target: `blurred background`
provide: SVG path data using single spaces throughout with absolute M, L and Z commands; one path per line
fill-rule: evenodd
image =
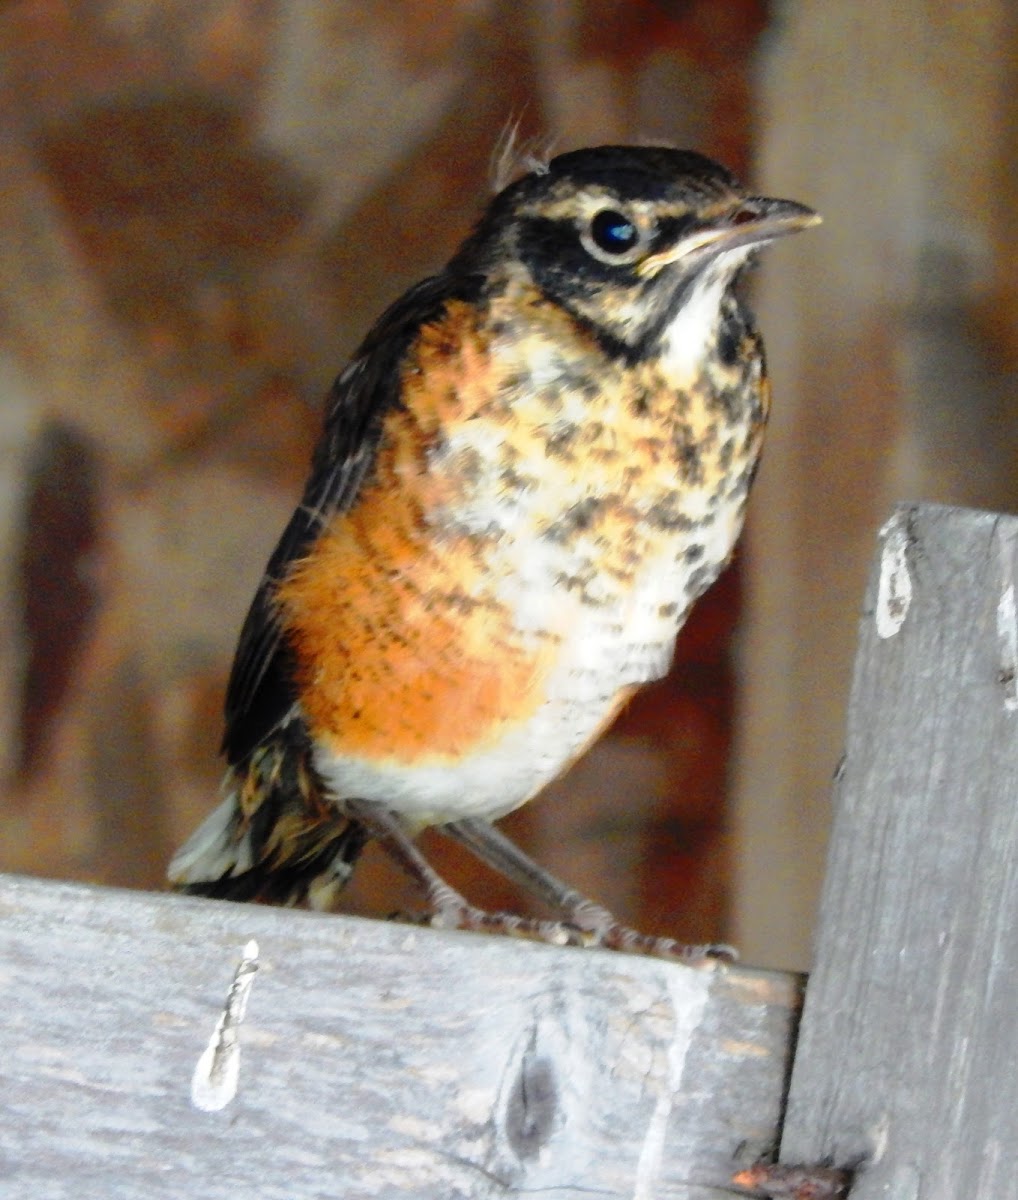
M 662 139 L 715 155 L 762 190 L 811 203 L 826 216 L 823 228 L 769 251 L 753 289 L 776 393 L 772 428 L 740 555 L 686 628 L 671 675 L 645 692 L 575 771 L 506 823 L 538 859 L 644 928 L 693 940 L 734 939 L 751 963 L 806 967 L 865 575 L 878 528 L 897 499 L 925 499 L 1004 510 L 1018 508 L 1018 185 L 1018 18 L 1012 0 L 783 0 L 90 0 L 0 4 L 0 870 L 147 888 L 161 887 L 168 856 L 216 801 L 221 702 L 236 636 L 266 558 L 299 495 L 326 388 L 379 311 L 408 285 L 443 263 L 486 201 L 492 151 L 507 120 L 555 151 L 607 141 Z M 386 914 L 407 901 L 376 856 L 350 894 L 353 910 Z M 432 839 L 440 864 L 480 902 L 511 904 L 512 894 Z

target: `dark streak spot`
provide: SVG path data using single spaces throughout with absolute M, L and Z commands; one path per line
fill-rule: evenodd
M 671 430 L 672 454 L 684 482 L 696 485 L 702 484 L 704 480 L 702 445 L 690 425 L 684 422 L 677 422 Z
M 734 365 L 739 355 L 740 341 L 738 332 L 730 325 L 726 323 L 722 328 L 718 337 L 717 346 L 718 356 L 724 365 L 730 367 Z
M 546 455 L 552 457 L 572 459 L 573 455 L 570 452 L 572 446 L 579 436 L 580 427 L 573 422 L 556 426 L 548 436 L 545 442 Z
M 474 484 L 482 477 L 485 465 L 483 457 L 480 452 L 473 448 L 465 447 L 457 451 L 455 462 L 455 469 L 457 476 L 463 479 L 466 483 Z
M 463 589 L 458 588 L 449 590 L 442 595 L 442 602 L 452 610 L 466 616 L 482 605 L 480 601 L 467 594 Z
M 704 564 L 692 571 L 687 579 L 687 595 L 692 599 L 696 599 L 705 592 L 715 580 L 719 572 L 718 567 L 712 564 Z
M 573 535 L 589 528 L 600 510 L 604 507 L 605 501 L 601 498 L 590 497 L 569 507 L 553 522 L 544 529 L 543 536 L 549 540 L 560 543 L 568 542 Z
M 578 593 L 582 602 L 590 607 L 603 608 L 607 600 L 595 596 L 590 589 L 598 575 L 597 570 L 591 565 L 587 565 L 582 571 L 572 574 L 561 573 L 555 576 L 555 585 L 568 592 Z
M 757 470 L 758 462 L 753 462 L 731 480 L 725 492 L 726 499 L 745 502 L 752 485 Z
M 679 511 L 679 498 L 675 496 L 666 496 L 653 505 L 647 512 L 645 520 L 652 528 L 668 531 L 688 531 L 695 528 L 696 523 L 689 517 Z
M 510 466 L 505 466 L 500 473 L 500 481 L 506 491 L 511 493 L 528 491 L 534 487 L 535 481 L 530 477 L 523 475 Z
M 640 389 L 634 396 L 631 405 L 632 414 L 638 417 L 646 416 L 649 413 L 651 405 L 649 392 L 645 389 Z

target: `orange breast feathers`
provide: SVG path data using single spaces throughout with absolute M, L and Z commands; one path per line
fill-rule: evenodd
M 498 385 L 488 372 L 484 336 L 472 325 L 468 306 L 451 304 L 443 321 L 425 329 L 403 373 L 403 406 L 388 413 L 374 471 L 351 511 L 336 517 L 278 587 L 279 616 L 296 656 L 301 701 L 311 733 L 334 754 L 411 763 L 456 759 L 494 741 L 511 726 L 527 720 L 542 703 L 550 654 L 523 643 L 508 613 L 485 584 L 484 537 L 435 530 L 427 515 L 454 505 L 462 482 L 453 464 L 441 472 L 428 465 L 428 455 L 444 429 L 475 414 Z

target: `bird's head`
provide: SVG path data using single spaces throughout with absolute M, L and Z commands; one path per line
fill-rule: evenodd
M 682 306 L 698 294 L 717 304 L 756 250 L 773 239 L 811 227 L 821 219 L 813 210 L 795 201 L 750 195 L 728 170 L 699 153 L 662 147 L 605 146 L 564 153 L 507 186 L 496 198 L 451 266 L 482 273 L 496 286 L 521 277 L 536 287 L 543 296 L 561 306 L 621 354 L 633 358 L 653 351 Z

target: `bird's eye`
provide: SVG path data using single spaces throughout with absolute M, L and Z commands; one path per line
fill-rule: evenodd
M 616 209 L 602 209 L 593 216 L 583 233 L 582 240 L 588 252 L 600 260 L 608 263 L 631 262 L 642 243 L 641 231 L 632 219 Z
M 637 244 L 639 235 L 635 225 L 621 213 L 614 210 L 607 209 L 597 213 L 591 222 L 590 231 L 592 240 L 597 247 L 606 253 L 613 254 L 625 254 Z

